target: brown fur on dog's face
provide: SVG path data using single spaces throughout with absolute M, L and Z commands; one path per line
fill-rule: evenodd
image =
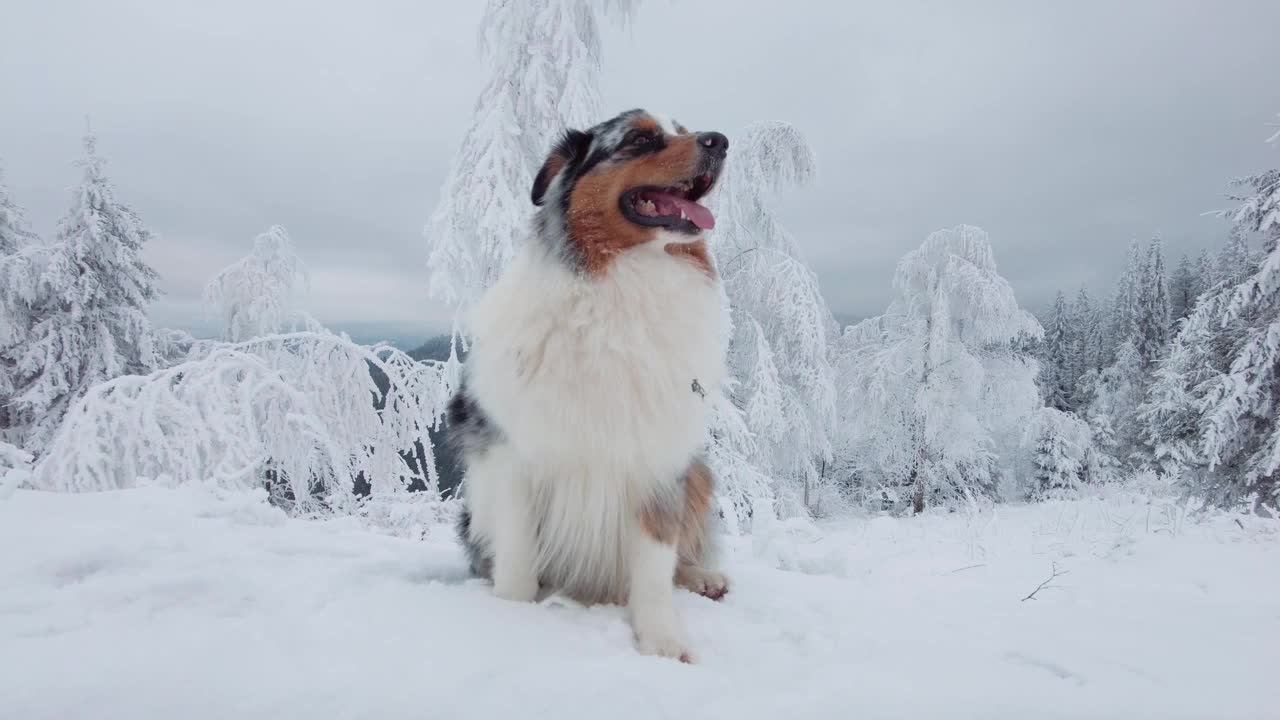
M 728 142 L 718 133 L 693 134 L 679 125 L 638 110 L 625 113 L 586 132 L 570 131 L 547 159 L 533 186 L 534 204 L 544 205 L 543 214 L 559 213 L 568 251 L 586 274 L 603 274 L 613 258 L 629 249 L 655 239 L 660 231 L 687 236 L 690 244 L 697 244 L 703 228 L 694 222 L 697 201 L 713 188 L 722 166 Z M 670 253 L 690 260 L 708 275 L 712 274 L 704 243 L 698 247 Z M 678 217 L 647 200 L 657 195 L 677 198 L 681 204 Z M 686 219 L 683 209 L 693 204 Z

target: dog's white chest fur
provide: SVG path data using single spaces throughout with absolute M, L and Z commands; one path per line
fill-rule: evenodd
M 602 277 L 582 278 L 532 247 L 526 248 L 478 307 L 473 318 L 474 348 L 469 363 L 469 386 L 519 456 L 540 465 L 587 465 L 597 472 L 617 471 L 628 475 L 669 475 L 674 479 L 704 441 L 706 412 L 724 375 L 722 315 L 715 283 L 688 261 L 665 252 L 666 239 L 660 236 L 656 241 L 621 254 Z
M 515 543 L 496 553 L 532 567 L 543 584 L 585 601 L 618 601 L 626 596 L 640 509 L 654 500 L 671 501 L 681 495 L 681 478 L 705 442 L 707 413 L 724 375 L 722 316 L 716 284 L 686 259 L 667 254 L 663 239 L 621 254 L 602 277 L 582 278 L 534 247 L 526 248 L 477 308 L 473 321 L 474 344 L 468 362 L 468 388 L 498 433 L 489 448 L 471 459 L 464 485 L 472 515 L 472 538 L 488 543 L 522 535 L 525 522 L 533 522 L 532 548 Z M 501 558 L 494 577 L 497 587 L 521 586 L 504 580 Z

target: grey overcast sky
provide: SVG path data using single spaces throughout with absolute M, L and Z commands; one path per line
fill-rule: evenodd
M 1280 162 L 1263 142 L 1280 108 L 1280 3 L 1275 0 L 903 0 L 891 2 L 767 2 L 755 0 L 648 0 L 628 28 L 606 35 L 603 95 L 607 113 L 638 106 L 660 109 L 693 127 L 734 133 L 756 120 L 788 120 L 807 134 L 821 165 L 816 183 L 780 196 L 778 206 L 837 312 L 862 316 L 880 312 L 889 300 L 893 263 L 933 229 L 963 223 L 982 225 L 991 234 L 999 264 L 1025 304 L 1038 310 L 1058 288 L 1108 291 L 1128 241 L 1161 232 L 1172 258 L 1218 244 L 1226 228 L 1201 212 L 1222 207 L 1226 181 Z M 158 323 L 184 327 L 200 322 L 199 289 L 213 272 L 247 252 L 253 236 L 274 222 L 287 226 L 313 274 L 307 307 L 325 323 L 373 323 L 420 335 L 442 327 L 448 312 L 427 300 L 422 232 L 484 76 L 473 46 L 481 0 L 332 2 L 223 0 L 5 0 L 0 22 L 0 151 L 9 185 L 41 234 L 49 237 L 66 205 L 87 112 L 120 193 L 161 237 L 147 250 L 167 293 L 154 312 Z

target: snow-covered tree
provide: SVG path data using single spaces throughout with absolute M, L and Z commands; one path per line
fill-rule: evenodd
M 1234 287 L 1256 271 L 1258 260 L 1250 247 L 1246 229 L 1241 224 L 1234 224 L 1231 229 L 1227 241 L 1218 253 L 1210 286 L 1225 285 Z
M 1125 267 L 1118 281 L 1110 307 L 1111 315 L 1105 346 L 1107 363 L 1113 362 L 1120 347 L 1126 341 L 1136 341 L 1143 273 L 1143 255 L 1140 243 L 1135 239 L 1129 245 Z
M 0 338 L 0 442 L 12 423 L 8 408 L 16 380 L 12 361 L 5 358 L 13 356 L 16 347 L 26 342 L 31 322 L 30 307 L 18 293 L 26 283 L 10 276 L 24 273 L 32 269 L 28 259 L 16 257 L 20 252 L 39 241 L 30 230 L 23 211 L 13 200 L 4 182 L 3 167 L 0 165 L 0 286 Z
M 770 203 L 774 192 L 788 185 L 803 184 L 814 174 L 814 161 L 811 149 L 797 129 L 784 123 L 769 122 L 752 125 L 734 144 L 734 154 L 715 200 L 719 221 L 713 247 L 731 310 L 730 372 L 738 383 L 735 400 L 755 438 L 757 467 L 777 481 L 782 500 L 792 498 L 809 511 L 818 509 L 833 458 L 832 440 L 836 421 L 836 394 L 829 344 L 837 325 L 821 294 L 816 274 L 804 263 L 790 234 L 781 226 Z
M 1138 429 L 1136 415 L 1145 395 L 1147 380 L 1147 375 L 1135 340 L 1131 338 L 1122 343 L 1116 351 L 1116 359 L 1101 371 L 1090 375 L 1083 389 L 1083 396 L 1086 401 L 1085 415 L 1092 426 L 1107 428 L 1107 434 L 1111 436 L 1107 444 L 1113 447 L 1116 458 L 1124 463 L 1130 461 L 1138 448 Z
M 95 386 L 75 404 L 34 472 L 32 483 L 41 488 L 87 492 L 133 486 L 140 477 L 176 483 L 204 483 L 233 488 L 271 487 L 277 501 L 304 511 L 320 509 L 352 510 L 364 491 L 374 497 L 401 493 L 411 488 L 437 492 L 438 480 L 428 432 L 442 415 L 449 393 L 434 362 L 420 363 L 388 346 L 368 348 L 324 332 L 268 336 L 237 344 L 216 344 L 207 355 L 150 374 L 121 377 Z
M 491 285 L 528 233 L 531 208 L 528 198 L 533 179 L 557 135 L 567 127 L 587 127 L 601 120 L 598 81 L 601 59 L 601 15 L 628 16 L 636 0 L 532 0 L 525 2 L 488 0 L 480 25 L 480 50 L 489 74 L 475 105 L 474 116 L 442 188 L 439 203 L 427 226 L 429 289 L 432 296 L 464 309 Z
M 156 273 L 142 260 L 142 247 L 152 236 L 132 210 L 118 201 L 97 152 L 95 138 L 91 134 L 84 139 L 83 180 L 73 191 L 71 206 L 59 226 L 55 245 L 24 257 L 26 271 L 11 278 L 23 286 L 6 292 L 28 298 L 34 320 L 27 341 L 5 352 L 5 359 L 14 369 L 14 392 L 9 408 L 20 416 L 25 428 L 25 448 L 39 455 L 71 403 L 94 385 L 124 374 L 148 373 L 158 361 L 147 308 L 156 296 Z
M 1195 275 L 1195 270 L 1189 257 L 1183 254 L 1170 282 L 1170 311 L 1172 321 L 1176 322 L 1186 317 L 1191 311 L 1200 293 Z
M 1149 401 L 1142 408 L 1147 444 L 1162 465 L 1187 477 L 1193 490 L 1222 505 L 1256 501 L 1274 506 L 1280 501 L 1280 242 L 1280 171 L 1272 170 L 1234 183 L 1248 191 L 1231 217 L 1235 226 L 1219 258 L 1217 284 L 1202 297 L 1176 337 L 1167 360 L 1160 365 Z M 1267 254 L 1258 262 L 1247 247 L 1246 235 L 1251 233 L 1263 236 Z
M 205 286 L 205 303 L 219 315 L 222 340 L 236 342 L 281 332 L 293 324 L 316 325 L 304 318 L 302 324 L 295 305 L 298 286 L 305 287 L 308 281 L 307 271 L 297 254 L 292 241 L 283 227 L 275 225 L 256 237 L 251 253 L 222 270 Z
M 1207 249 L 1203 249 L 1196 258 L 1194 276 L 1195 281 L 1194 292 L 1197 300 L 1212 288 L 1215 282 L 1216 271 L 1214 260 Z M 1188 314 L 1193 310 L 1194 306 L 1188 310 Z
M 1169 339 L 1170 317 L 1170 298 L 1163 256 L 1163 241 L 1157 234 L 1148 244 L 1145 259 L 1142 265 L 1137 300 L 1137 311 L 1134 340 L 1144 369 L 1150 369 L 1165 350 Z
M 1157 234 L 1144 251 L 1136 241 L 1130 245 L 1126 266 L 1117 286 L 1107 344 L 1115 343 L 1101 369 L 1088 374 L 1080 383 L 1080 407 L 1088 421 L 1105 444 L 1095 443 L 1095 452 L 1109 445 L 1119 462 L 1133 466 L 1152 459 L 1142 451 L 1146 448 L 1138 421 L 1139 406 L 1144 402 L 1155 364 L 1167 351 L 1171 326 L 1169 285 L 1164 267 L 1162 239 Z
M 1200 423 L 1205 383 L 1227 369 L 1229 349 L 1238 333 L 1219 324 L 1226 292 L 1215 292 L 1200 299 L 1174 339 L 1167 355 L 1155 370 L 1146 400 L 1139 410 L 1138 420 L 1146 453 L 1161 471 L 1168 475 L 1179 475 L 1204 466 L 1200 445 Z
M 758 452 L 755 435 L 749 429 L 743 412 L 733 404 L 731 397 L 736 381 L 730 380 L 724 392 L 720 393 L 712 409 L 709 425 L 708 462 L 717 477 L 718 515 L 726 521 L 728 530 L 733 534 L 745 527 L 752 514 L 753 503 L 774 498 L 774 481 L 760 469 L 754 461 Z
M 1046 406 L 1031 417 L 1026 429 L 1026 435 L 1033 446 L 1031 462 L 1031 498 L 1039 500 L 1070 495 L 1078 491 L 1086 474 L 1092 441 L 1090 426 L 1072 413 L 1061 412 Z
M 1076 376 L 1072 374 L 1076 364 L 1072 356 L 1074 351 L 1076 328 L 1071 325 L 1069 308 L 1063 292 L 1058 292 L 1048 318 L 1041 354 L 1041 379 L 1046 405 L 1064 412 L 1072 410 Z
M 1036 398 L 1034 361 L 1014 356 L 1009 349 L 1020 336 L 1042 336 L 1040 324 L 1018 306 L 1011 285 L 999 275 L 986 232 L 974 227 L 961 226 L 932 233 L 920 248 L 906 255 L 899 263 L 893 281 L 897 297 L 885 315 L 865 321 L 847 330 L 841 340 L 842 421 L 847 422 L 858 461 L 858 481 L 876 489 L 888 502 L 902 506 L 908 495 L 910 506 L 919 513 L 928 504 L 942 504 L 994 495 L 1006 460 L 996 456 L 991 428 L 984 420 L 984 390 L 991 387 L 1027 386 L 1026 396 Z M 991 358 L 1008 363 L 1012 356 L 1023 369 L 1018 382 L 988 377 L 1002 367 Z
M 0 164 L 0 257 L 10 256 L 25 246 L 38 241 L 36 235 L 30 230 L 23 211 L 13 199 L 5 183 L 3 164 Z
M 1221 327 L 1241 327 L 1242 337 L 1232 345 L 1228 372 L 1205 382 L 1205 411 L 1202 422 L 1203 452 L 1209 481 L 1223 501 L 1250 498 L 1276 506 L 1280 500 L 1280 170 L 1271 170 L 1235 183 L 1249 191 L 1233 218 L 1236 226 L 1264 237 L 1267 253 L 1253 274 L 1231 289 L 1224 299 L 1219 323 Z M 1269 139 L 1273 143 L 1280 142 L 1280 131 Z
M 1101 370 L 1104 358 L 1104 339 L 1106 308 L 1097 305 L 1085 287 L 1081 285 L 1071 306 L 1069 324 L 1073 331 L 1073 347 L 1070 354 L 1071 358 L 1070 374 L 1073 379 L 1073 391 L 1072 402 L 1074 409 L 1081 405 L 1081 389 L 1082 379 L 1091 371 Z

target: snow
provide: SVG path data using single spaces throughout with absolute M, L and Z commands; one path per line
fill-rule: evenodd
M 878 518 L 815 524 L 795 519 L 759 521 L 756 534 L 725 541 L 733 592 L 719 604 L 681 591 L 676 599 L 700 659 L 695 667 L 637 655 L 621 608 L 583 608 L 559 600 L 527 606 L 496 600 L 482 581 L 470 579 L 447 525 L 402 537 L 350 517 L 313 520 L 287 517 L 254 493 L 189 486 L 72 494 L 17 490 L 0 508 L 0 651 L 0 718 L 279 718 L 710 717 L 1275 718 L 1272 678 L 1278 661 L 1280 529 L 1274 520 L 1217 515 L 1195 524 L 1174 505 L 1120 498 L 1049 502 L 976 513 L 929 513 L 913 519 Z M 1055 563 L 1063 574 L 1028 602 L 1021 599 L 1046 579 Z

